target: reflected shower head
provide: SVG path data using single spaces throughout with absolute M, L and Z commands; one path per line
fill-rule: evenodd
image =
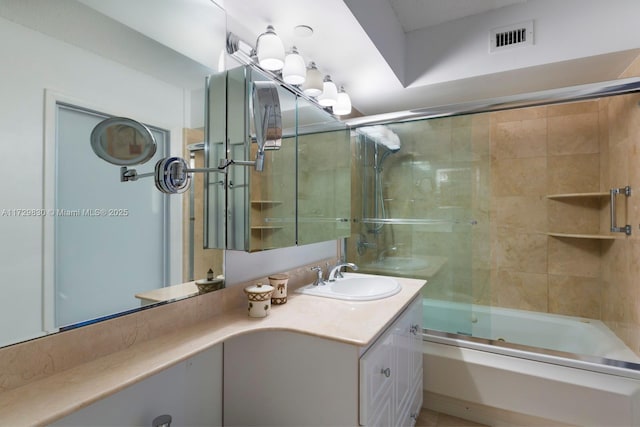
M 373 126 L 369 126 L 358 128 L 356 131 L 365 136 L 371 138 L 375 143 L 385 147 L 392 152 L 396 152 L 400 150 L 401 146 L 400 137 L 387 127 L 382 125 L 375 125 Z

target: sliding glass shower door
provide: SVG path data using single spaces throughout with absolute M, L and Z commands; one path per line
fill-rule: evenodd
M 348 244 L 348 258 L 360 266 L 363 271 L 380 274 L 420 278 L 428 281 L 423 293 L 425 300 L 425 328 L 467 335 L 472 333 L 471 303 L 489 299 L 489 187 L 489 115 L 479 115 L 432 119 L 356 128 L 353 135 L 356 164 L 354 170 L 352 194 L 362 196 L 354 198 L 352 209 L 358 223 Z

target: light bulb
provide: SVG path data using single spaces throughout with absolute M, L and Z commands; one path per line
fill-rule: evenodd
M 306 67 L 302 56 L 298 52 L 295 46 L 294 46 L 289 54 L 285 58 L 284 66 L 282 70 L 282 77 L 285 82 L 292 85 L 300 85 L 304 83 L 306 79 Z
M 336 85 L 334 84 L 329 75 L 324 77 L 323 88 L 322 94 L 318 96 L 318 102 L 321 106 L 326 107 L 330 107 L 334 106 L 337 102 L 338 94 Z
M 281 70 L 284 65 L 285 53 L 284 46 L 282 42 L 275 32 L 273 26 L 269 25 L 266 31 L 258 37 L 256 45 L 256 51 L 259 65 L 266 70 L 275 71 Z
M 323 77 L 321 73 L 317 68 L 315 62 L 310 62 L 309 66 L 307 69 L 305 82 L 302 87 L 304 94 L 311 97 L 316 97 L 322 94 L 323 86 Z
M 347 115 L 351 113 L 352 107 L 351 101 L 349 95 L 345 92 L 343 87 L 341 86 L 339 92 L 337 96 L 337 103 L 333 106 L 332 110 L 335 115 Z

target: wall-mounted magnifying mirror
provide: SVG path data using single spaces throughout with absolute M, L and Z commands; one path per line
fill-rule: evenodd
M 109 163 L 120 166 L 127 166 L 143 164 L 153 157 L 157 149 L 157 145 L 151 130 L 141 123 L 131 119 L 122 117 L 113 117 L 100 122 L 91 133 L 91 146 L 96 155 Z

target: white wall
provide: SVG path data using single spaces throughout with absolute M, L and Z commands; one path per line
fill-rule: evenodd
M 472 16 L 432 27 L 407 33 L 407 51 L 406 82 L 412 86 L 421 86 L 511 70 L 611 53 L 640 47 L 640 26 L 636 20 L 640 12 L 640 2 L 633 0 L 531 0 L 524 3 L 498 9 L 490 12 Z M 489 31 L 494 28 L 534 19 L 535 44 L 530 47 L 511 49 L 489 55 Z
M 0 213 L 5 209 L 34 209 L 43 207 L 43 132 L 44 90 L 50 89 L 89 107 L 108 113 L 118 113 L 171 130 L 175 153 L 181 144 L 181 131 L 184 121 L 186 98 L 184 90 L 99 56 L 0 18 L 0 39 L 8 42 L 0 43 L 0 56 L 2 60 L 2 79 L 0 83 L 0 153 L 4 165 L 0 172 L 0 181 L 6 185 L 0 190 Z M 0 345 L 39 336 L 42 330 L 42 292 L 43 236 L 41 217 L 13 217 L 0 215 L 0 264 L 2 268 L 3 296 L 0 303 Z M 114 166 L 114 175 L 117 179 L 118 168 Z

